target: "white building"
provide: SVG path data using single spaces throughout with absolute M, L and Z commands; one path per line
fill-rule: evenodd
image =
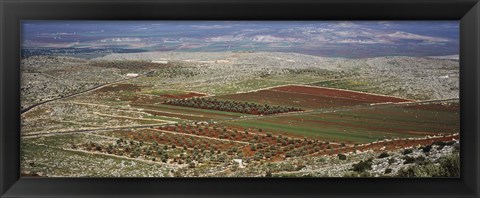
M 127 73 L 126 76 L 129 77 L 138 77 L 139 75 L 140 74 L 132 73 Z
M 243 164 L 243 160 L 241 159 L 233 159 L 234 162 L 238 163 L 238 164 L 240 168 L 244 168 Z

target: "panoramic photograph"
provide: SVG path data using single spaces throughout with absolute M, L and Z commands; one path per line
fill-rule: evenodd
M 287 178 L 310 177 L 460 177 L 459 21 L 113 21 L 27 20 L 21 22 L 21 177 L 270 177 Z

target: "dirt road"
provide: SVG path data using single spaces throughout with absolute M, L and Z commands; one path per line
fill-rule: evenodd
M 70 94 L 70 95 L 65 96 L 57 98 L 47 100 L 30 106 L 23 109 L 21 109 L 21 114 L 23 114 L 35 108 L 44 104 L 59 100 L 73 97 L 94 91 L 102 88 L 107 86 L 122 82 L 130 80 L 141 76 L 143 75 L 139 75 L 139 76 L 128 78 L 123 79 L 115 81 L 109 83 L 96 86 L 86 90 Z

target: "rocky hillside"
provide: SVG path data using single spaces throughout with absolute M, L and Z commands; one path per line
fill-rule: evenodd
M 436 99 L 459 98 L 459 60 L 430 58 L 402 57 L 386 57 L 359 59 L 329 58 L 291 53 L 251 52 L 147 52 L 143 53 L 112 54 L 102 57 L 89 60 L 78 58 L 47 56 L 34 56 L 22 60 L 22 106 L 24 107 L 50 99 L 64 96 L 107 83 L 127 78 L 128 72 L 141 73 L 156 72 L 154 80 L 138 82 L 142 84 L 156 85 L 182 82 L 185 86 L 173 88 L 205 92 L 213 95 L 249 91 L 265 87 L 291 83 L 340 88 L 395 96 L 412 99 Z M 244 86 L 251 82 L 256 86 Z
M 331 71 L 327 73 L 334 81 L 319 83 L 315 85 L 342 88 L 390 95 L 413 99 L 434 99 L 459 98 L 459 64 L 458 60 L 421 57 L 385 57 L 358 59 L 330 58 L 291 53 L 264 52 L 246 53 L 240 53 L 226 52 L 222 53 L 204 52 L 189 53 L 185 52 L 149 52 L 147 53 L 117 54 L 108 55 L 95 60 L 118 60 L 181 61 L 198 64 L 197 70 L 204 70 L 215 71 L 222 76 L 229 76 L 233 78 L 241 76 L 257 76 L 261 74 L 278 74 L 313 69 Z

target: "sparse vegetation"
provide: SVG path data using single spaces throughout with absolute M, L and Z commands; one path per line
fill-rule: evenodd
M 411 149 L 405 149 L 402 153 L 404 154 L 402 155 L 407 155 L 413 152 L 413 150 Z
M 176 176 L 209 177 L 225 176 L 246 177 L 319 177 L 340 176 L 363 177 L 392 176 L 411 177 L 428 176 L 437 177 L 458 175 L 459 164 L 458 157 L 445 155 L 459 150 L 457 131 L 458 101 L 422 105 L 394 105 L 395 101 L 404 99 L 392 98 L 392 104 L 382 106 L 368 105 L 382 102 L 386 99 L 369 94 L 351 96 L 351 92 L 333 92 L 329 89 L 315 87 L 316 85 L 377 93 L 406 98 L 429 97 L 430 92 L 436 97 L 453 95 L 435 90 L 420 89 L 410 81 L 419 79 L 395 75 L 387 69 L 385 59 L 404 62 L 404 58 L 365 59 L 370 64 L 360 67 L 351 61 L 324 60 L 316 57 L 265 52 L 259 53 L 205 53 L 200 56 L 179 52 L 166 56 L 169 60 L 164 63 L 155 63 L 151 61 L 165 56 L 144 55 L 151 58 L 137 60 L 136 54 L 121 54 L 92 59 L 61 57 L 30 57 L 22 60 L 22 105 L 29 106 L 51 98 L 64 97 L 75 93 L 86 92 L 75 96 L 48 102 L 22 114 L 22 134 L 30 138 L 22 138 L 22 174 L 41 176 L 81 176 L 172 177 Z M 448 69 L 449 63 L 421 59 L 423 65 L 438 65 Z M 417 72 L 418 68 L 395 68 L 407 76 Z M 418 131 L 412 131 L 413 123 L 418 124 L 419 120 L 428 121 L 418 127 Z M 376 77 L 380 68 L 384 75 L 372 79 L 370 72 Z M 384 82 L 390 90 L 379 87 Z M 450 77 L 448 85 L 455 85 Z M 83 129 L 96 132 L 82 133 Z M 438 127 L 446 130 L 438 133 Z
M 447 156 L 440 158 L 435 162 L 428 162 L 428 163 L 411 166 L 407 168 L 402 169 L 398 172 L 397 176 L 402 177 L 459 177 L 460 169 L 460 162 L 458 154 L 452 154 Z
M 383 152 L 377 157 L 380 158 L 385 158 L 390 156 L 387 152 Z
M 356 172 L 365 172 L 366 170 L 370 170 L 372 169 L 371 165 L 372 167 L 372 161 L 370 158 L 369 160 L 363 161 L 363 160 L 353 165 L 352 170 Z

